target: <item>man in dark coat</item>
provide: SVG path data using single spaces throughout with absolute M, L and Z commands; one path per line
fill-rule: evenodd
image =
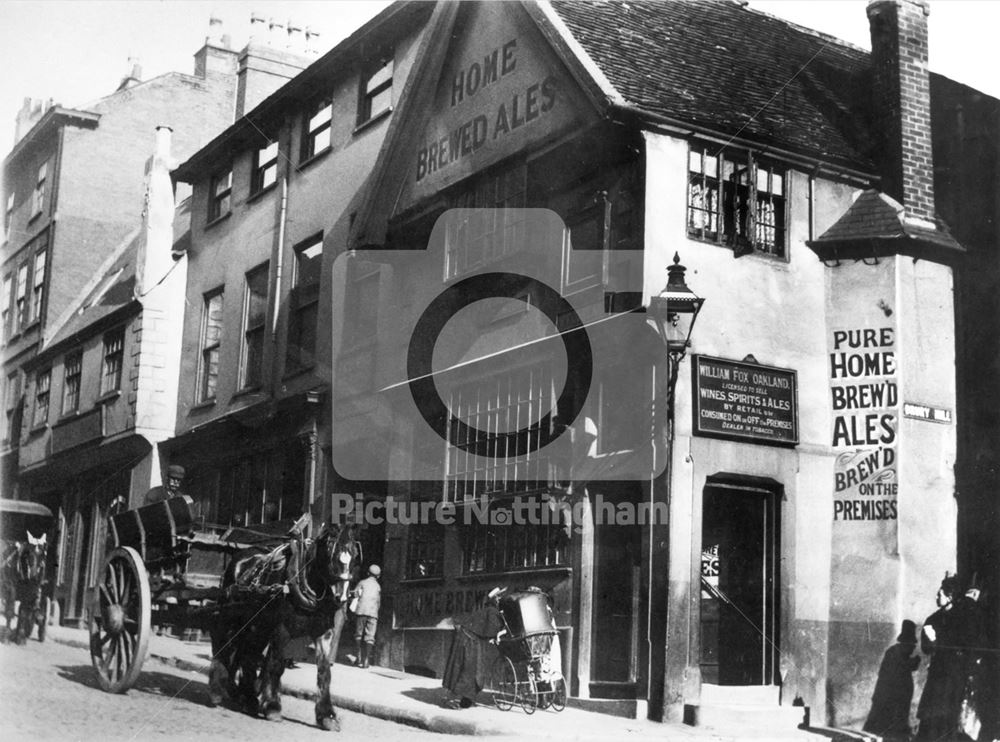
M 914 621 L 904 620 L 895 644 L 885 652 L 879 671 L 872 699 L 871 710 L 863 729 L 882 736 L 884 740 L 908 740 L 910 735 L 909 717 L 914 688 L 913 673 L 919 665 L 920 657 L 913 654 L 917 644 L 916 627 Z
M 443 686 L 454 696 L 447 704 L 453 708 L 468 708 L 474 705 L 476 697 L 485 685 L 484 644 L 491 640 L 496 641 L 505 628 L 498 607 L 499 598 L 503 590 L 495 587 L 487 596 L 485 605 L 477 611 L 453 617 L 455 628 L 451 647 L 443 675 Z
M 921 651 L 930 657 L 926 681 L 918 708 L 919 729 L 916 739 L 940 742 L 959 739 L 959 718 L 970 665 L 971 650 L 977 643 L 976 628 L 965 606 L 954 602 L 960 597 L 959 582 L 956 576 L 946 576 L 937 594 L 938 610 L 925 620 L 921 638 Z

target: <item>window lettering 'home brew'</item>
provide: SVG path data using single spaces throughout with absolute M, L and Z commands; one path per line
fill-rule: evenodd
M 441 170 L 546 115 L 554 108 L 557 98 L 557 83 L 553 77 L 547 76 L 524 87 L 514 87 L 493 97 L 492 102 L 499 98 L 500 102 L 487 110 L 475 112 L 444 135 L 426 143 L 417 153 L 416 181 Z M 451 79 L 450 108 L 460 104 L 475 105 L 476 94 L 517 70 L 517 39 L 512 39 L 483 56 L 482 62 L 477 60 L 461 70 Z

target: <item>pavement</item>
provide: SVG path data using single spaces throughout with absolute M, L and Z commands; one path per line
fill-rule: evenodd
M 433 732 L 459 735 L 588 740 L 628 739 L 643 740 L 703 740 L 707 742 L 734 742 L 738 740 L 805 742 L 862 740 L 876 742 L 878 738 L 865 733 L 816 727 L 775 730 L 742 726 L 737 730 L 720 730 L 675 723 L 659 723 L 643 719 L 635 720 L 569 707 L 561 712 L 540 709 L 529 715 L 517 706 L 506 712 L 494 707 L 487 693 L 481 695 L 477 706 L 467 709 L 446 709 L 441 705 L 446 695 L 440 680 L 375 666 L 365 669 L 338 663 L 334 668 L 331 686 L 332 703 L 337 707 Z M 150 638 L 147 661 L 156 660 L 181 669 L 207 674 L 211 658 L 210 644 L 202 642 L 191 642 L 168 636 L 154 635 Z M 317 684 L 315 664 L 301 662 L 285 671 L 282 678 L 283 694 L 314 700 Z M 47 636 L 50 640 L 78 648 L 89 656 L 89 638 L 86 630 L 50 625 Z

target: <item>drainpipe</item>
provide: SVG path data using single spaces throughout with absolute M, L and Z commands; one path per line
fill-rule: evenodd
M 275 289 L 273 293 L 272 310 L 272 342 L 277 335 L 283 272 L 283 259 L 287 213 L 288 183 L 287 173 L 282 176 L 281 187 L 281 195 L 278 228 L 277 253 L 275 263 Z

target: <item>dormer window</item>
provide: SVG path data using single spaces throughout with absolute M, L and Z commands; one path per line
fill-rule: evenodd
M 737 257 L 751 253 L 758 253 L 787 259 L 786 226 L 786 170 L 772 163 L 768 163 L 745 151 L 731 151 L 710 145 L 692 145 L 689 155 L 689 174 L 687 232 L 690 237 L 715 242 L 732 248 Z
M 230 169 L 211 177 L 208 214 L 208 221 L 212 222 L 229 213 L 231 209 L 232 170 Z
M 362 76 L 361 83 L 358 123 L 360 125 L 391 109 L 392 98 L 393 58 L 389 58 L 380 60 L 367 69 Z

